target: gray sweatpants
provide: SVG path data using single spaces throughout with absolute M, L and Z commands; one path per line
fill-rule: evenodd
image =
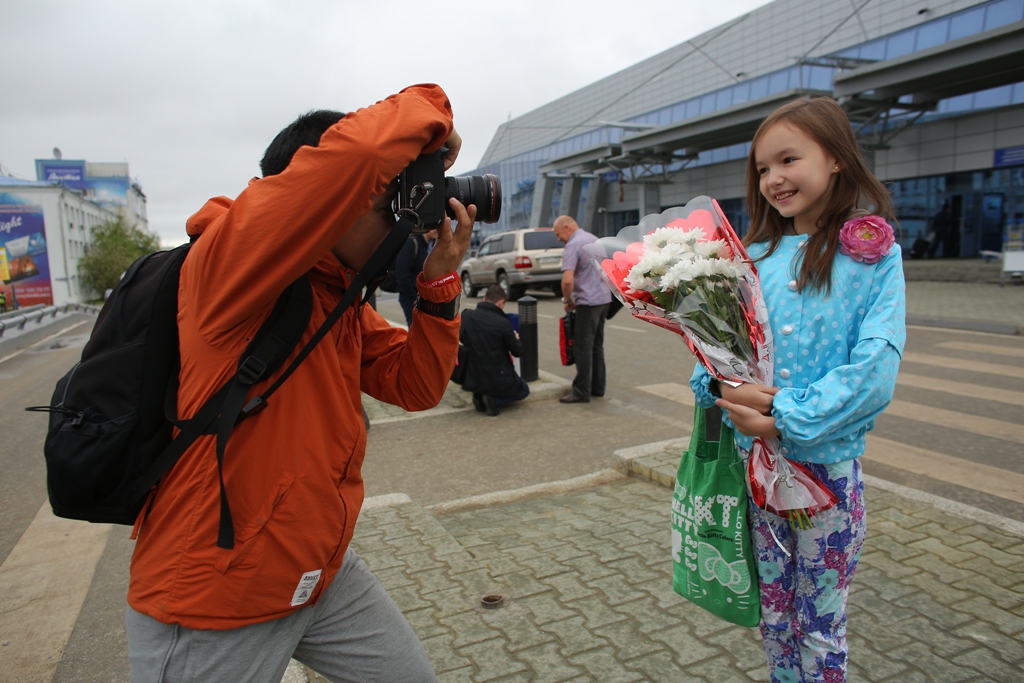
M 292 656 L 334 682 L 383 683 L 436 683 L 436 678 L 421 643 L 396 605 L 360 557 L 351 549 L 347 550 L 340 572 L 315 605 L 305 607 L 284 618 L 229 630 L 197 630 L 161 623 L 128 607 L 126 619 L 131 683 L 186 683 L 227 682 L 279 683 Z

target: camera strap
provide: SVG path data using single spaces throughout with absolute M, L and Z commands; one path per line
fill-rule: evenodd
M 379 283 L 378 274 L 384 270 L 394 259 L 415 227 L 415 223 L 403 214 L 398 221 L 372 255 L 365 265 L 357 274 L 341 299 L 315 333 L 285 370 L 263 394 L 255 396 L 241 408 L 238 422 L 266 408 L 268 399 L 295 370 L 327 334 L 332 326 L 341 318 L 345 311 L 358 301 L 360 305 L 368 300 Z M 362 295 L 363 287 L 367 288 L 366 294 Z

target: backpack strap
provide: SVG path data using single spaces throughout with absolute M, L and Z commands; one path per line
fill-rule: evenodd
M 259 412 L 268 405 L 267 400 L 295 370 L 327 334 L 331 328 L 353 304 L 366 302 L 380 282 L 379 273 L 386 268 L 415 226 L 408 217 L 402 216 L 354 279 L 339 302 L 292 362 L 269 388 L 246 403 L 245 398 L 251 386 L 267 374 L 276 370 L 295 346 L 307 326 L 311 309 L 311 291 L 306 277 L 300 278 L 305 287 L 294 283 L 278 301 L 272 314 L 264 324 L 240 360 L 236 374 L 208 399 L 192 418 L 177 423 L 181 430 L 140 479 L 137 491 L 142 498 L 201 435 L 215 433 L 220 492 L 220 519 L 217 546 L 226 549 L 234 548 L 233 521 L 223 480 L 223 462 L 227 439 L 237 423 Z M 304 315 L 293 310 L 303 308 L 292 303 L 302 290 L 310 301 Z
M 177 391 L 179 387 L 177 373 L 172 373 L 165 398 L 165 414 L 168 420 L 180 428 L 180 432 L 151 464 L 137 483 L 136 499 L 142 498 L 174 464 L 200 435 L 217 433 L 221 422 L 217 420 L 219 414 L 227 414 L 231 403 L 241 403 L 250 385 L 264 375 L 278 369 L 298 342 L 308 323 L 312 309 L 312 290 L 307 276 L 303 275 L 290 285 L 280 297 L 267 320 L 263 323 L 244 353 L 235 376 L 210 397 L 193 417 L 187 420 L 178 420 L 176 416 Z M 221 473 L 222 501 L 222 517 L 225 510 L 230 521 L 230 511 L 223 490 L 223 479 Z M 223 457 L 222 449 L 218 449 L 219 473 Z M 241 400 L 234 397 L 240 390 L 242 394 Z
M 359 303 L 365 303 L 373 293 L 377 285 L 376 278 L 379 272 L 386 268 L 415 226 L 408 218 L 402 217 L 370 258 L 365 266 L 356 276 L 343 297 L 325 321 L 288 367 L 268 390 L 261 395 L 253 397 L 242 409 L 242 419 L 258 412 L 266 407 L 267 400 L 280 386 L 323 338 L 332 326 L 353 303 L 365 286 L 367 290 Z

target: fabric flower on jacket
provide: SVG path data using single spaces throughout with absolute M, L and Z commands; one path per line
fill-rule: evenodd
M 877 263 L 883 257 L 888 254 L 895 242 L 893 229 L 884 219 L 876 215 L 870 215 L 852 219 L 846 222 L 841 229 L 839 234 L 840 248 L 841 252 L 860 262 L 871 264 Z

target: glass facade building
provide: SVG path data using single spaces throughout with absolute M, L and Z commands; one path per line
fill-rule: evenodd
M 807 41 L 820 43 L 820 52 L 812 43 L 791 63 L 759 74 L 760 59 L 745 65 L 742 55 L 731 63 L 740 66 L 728 84 L 636 112 L 625 112 L 610 122 L 574 113 L 572 101 L 588 90 L 614 92 L 617 82 L 636 75 L 646 64 L 637 65 L 522 117 L 547 115 L 546 124 L 564 124 L 564 131 L 545 143 L 524 150 L 508 149 L 504 136 L 511 136 L 517 120 L 499 129 L 477 173 L 496 173 L 506 189 L 501 222 L 486 228 L 489 233 L 528 226 L 535 212 L 541 168 L 555 159 L 605 145 L 618 145 L 636 133 L 737 109 L 743 104 L 793 91 L 832 93 L 836 77 L 858 66 L 877 64 L 925 51 L 941 52 L 945 46 L 997 29 L 1014 30 L 1024 19 L 1024 0 L 930 3 L 942 9 L 926 10 L 908 0 L 878 0 L 874 15 L 865 19 L 849 8 L 830 26 L 815 0 L 778 0 L 752 13 L 751 20 L 708 32 L 705 53 L 714 49 L 727 29 L 735 35 L 732 43 L 719 46 L 714 63 L 726 62 L 746 41 L 755 42 L 761 27 L 796 17 L 816 24 L 802 33 Z M 950 201 L 959 230 L 953 244 L 946 245 L 947 255 L 973 256 L 984 250 L 999 250 L 1006 223 L 1024 220 L 1024 129 L 1014 123 L 1024 111 L 1024 82 L 1014 82 L 938 100 L 925 110 L 913 107 L 908 96 L 883 116 L 855 126 L 866 139 L 881 132 L 892 140 L 869 156 L 879 177 L 890 185 L 897 206 L 905 245 L 928 232 L 928 218 Z M 715 195 L 739 232 L 747 229 L 741 179 L 750 147 L 749 141 L 692 152 L 668 166 L 650 164 L 581 175 L 581 208 L 593 187 L 604 194 L 598 218 L 587 228 L 598 234 L 608 234 L 638 220 L 640 209 L 652 210 L 685 203 L 689 186 L 703 190 L 692 193 Z M 953 149 L 964 149 L 947 173 L 920 174 L 944 165 L 927 163 L 930 130 L 943 130 Z M 639 205 L 631 185 L 656 182 L 661 186 L 659 206 Z M 578 207 L 560 211 L 563 179 L 549 172 L 551 207 L 544 215 L 582 212 Z M 983 134 L 958 124 L 958 120 L 988 113 L 993 122 Z M 982 135 L 989 135 L 986 160 L 980 157 Z M 730 180 L 702 182 L 701 176 L 715 177 L 725 172 Z M 628 95 L 615 100 L 620 109 L 631 106 Z M 907 165 L 919 147 L 916 169 Z M 667 51 L 661 60 L 683 60 Z M 637 106 L 653 97 L 636 96 Z M 663 90 L 672 90 L 672 83 L 665 79 Z M 849 29 L 860 21 L 860 32 Z

